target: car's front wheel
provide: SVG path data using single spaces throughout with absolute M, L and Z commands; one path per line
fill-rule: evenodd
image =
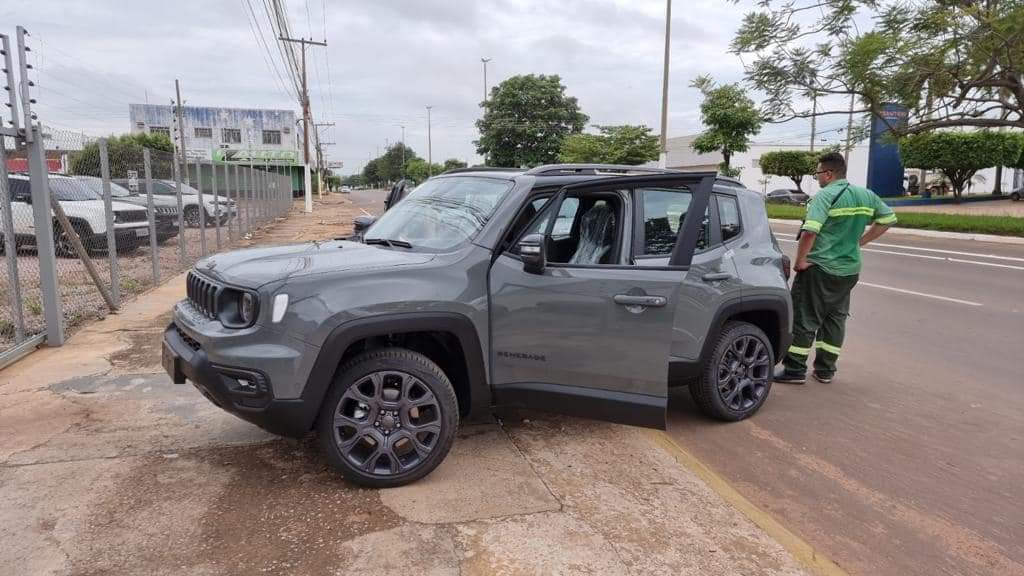
M 1010 196 L 1011 200 L 1016 202 L 1020 200 L 1022 196 L 1020 192 L 1016 191 L 1015 191 L 1010 194 Z
M 700 378 L 690 386 L 690 392 L 695 402 L 705 414 L 719 420 L 736 421 L 749 417 L 758 411 L 767 399 L 772 383 L 772 373 L 775 362 L 771 344 L 762 330 L 756 326 L 745 322 L 728 322 L 724 327 L 710 357 L 702 370 Z
M 444 372 L 433 362 L 421 354 L 402 348 L 384 348 L 360 354 L 340 369 L 320 411 L 317 428 L 322 447 L 329 462 L 349 480 L 362 485 L 377 488 L 400 486 L 422 478 L 439 465 L 451 448 L 459 423 L 458 405 L 453 387 Z

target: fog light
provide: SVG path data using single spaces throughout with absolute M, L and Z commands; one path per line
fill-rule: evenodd
M 289 302 L 289 298 L 287 294 L 279 294 L 274 297 L 272 312 L 272 323 L 278 323 L 282 320 L 287 308 Z

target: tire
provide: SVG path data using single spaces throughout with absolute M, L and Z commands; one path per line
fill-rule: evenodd
M 200 217 L 199 206 L 188 206 L 184 208 L 184 220 L 186 227 L 196 228 L 200 227 Z
M 58 221 L 54 221 L 55 252 L 58 257 L 76 258 L 77 254 L 70 240 Z M 78 221 L 71 221 L 72 228 L 78 235 L 88 255 L 93 256 L 97 252 L 96 248 L 90 240 L 92 233 L 88 224 Z
M 1021 193 L 1015 191 L 1010 194 L 1010 199 L 1015 202 L 1020 200 L 1021 198 Z
M 360 354 L 340 368 L 320 410 L 316 429 L 327 461 L 351 482 L 373 488 L 384 488 L 404 485 L 424 477 L 437 467 L 451 449 L 459 424 L 459 411 L 455 392 L 448 378 L 438 366 L 424 355 L 402 348 L 384 348 Z
M 775 359 L 770 341 L 760 328 L 745 322 L 727 322 L 724 327 L 697 381 L 690 386 L 690 392 L 695 402 L 707 416 L 724 421 L 738 421 L 754 415 L 765 402 L 770 392 Z

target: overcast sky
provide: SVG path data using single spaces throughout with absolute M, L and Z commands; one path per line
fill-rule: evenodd
M 436 162 L 452 157 L 475 162 L 475 125 L 483 95 L 482 57 L 493 58 L 487 69 L 490 86 L 516 73 L 558 74 L 594 124 L 645 124 L 659 130 L 665 1 L 659 0 L 282 0 L 288 6 L 293 33 L 322 41 L 326 32 L 327 48 L 310 48 L 309 75 L 313 113 L 317 122 L 336 122 L 336 127 L 324 131 L 328 158 L 345 162 L 345 174 L 357 170 L 388 141 L 400 140 L 404 123 L 406 143 L 422 156 L 427 157 L 426 105 L 433 105 L 433 157 Z M 170 103 L 175 78 L 179 78 L 187 105 L 300 109 L 270 65 L 250 23 L 250 3 L 266 37 L 271 40 L 263 0 L 4 0 L 0 9 L 1 32 L 14 36 L 14 25 L 22 24 L 31 32 L 40 120 L 52 126 L 98 136 L 129 131 L 128 103 Z M 723 83 L 742 79 L 742 63 L 726 49 L 742 15 L 754 2 L 676 1 L 673 13 L 669 136 L 681 136 L 699 131 L 699 92 L 687 86 L 697 74 L 710 74 Z M 807 132 L 806 126 L 788 125 L 766 129 L 763 138 Z

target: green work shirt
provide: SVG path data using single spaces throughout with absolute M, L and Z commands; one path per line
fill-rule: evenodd
M 896 223 L 896 214 L 871 190 L 853 185 L 843 179 L 837 179 L 819 191 L 808 203 L 806 217 L 801 229 L 818 234 L 808 257 L 809 261 L 821 267 L 825 272 L 837 276 L 850 276 L 860 273 L 861 261 L 859 241 L 868 225 L 873 222 L 886 225 Z M 842 197 L 835 201 L 842 192 Z

